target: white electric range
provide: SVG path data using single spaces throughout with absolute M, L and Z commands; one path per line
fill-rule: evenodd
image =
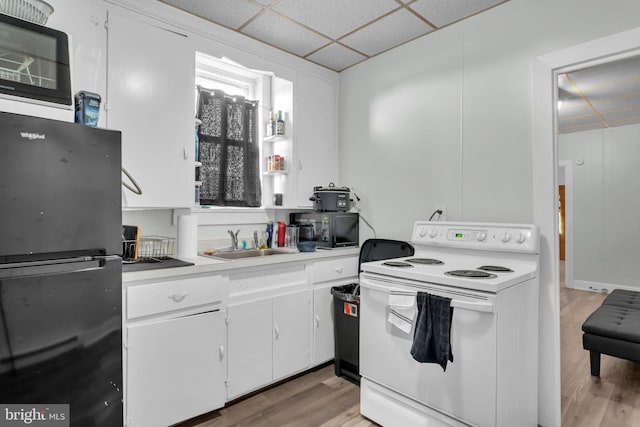
M 537 226 L 517 224 L 432 222 L 419 221 L 414 224 L 411 242 L 415 249 L 414 256 L 361 264 L 360 287 L 361 295 L 360 336 L 361 414 L 384 426 L 537 426 L 538 334 L 538 296 L 539 232 Z M 439 364 L 418 362 L 410 355 L 417 307 L 409 307 L 419 291 L 449 299 L 453 311 L 450 330 L 452 360 L 444 369 Z

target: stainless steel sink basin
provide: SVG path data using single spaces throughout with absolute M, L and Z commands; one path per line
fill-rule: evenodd
M 281 254 L 288 254 L 297 253 L 298 251 L 294 249 L 290 248 L 271 248 L 269 249 L 254 249 L 238 250 L 226 252 L 220 252 L 205 256 L 218 259 L 231 260 L 248 258 L 265 256 L 269 256 Z

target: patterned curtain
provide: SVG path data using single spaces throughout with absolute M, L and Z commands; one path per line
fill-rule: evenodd
M 259 171 L 258 120 L 258 101 L 250 101 L 238 96 L 228 96 L 223 91 L 202 89 L 198 87 L 198 111 L 197 115 L 201 122 L 198 128 L 199 146 L 199 160 L 202 164 L 200 175 L 202 183 L 200 190 L 200 205 L 259 207 L 261 203 L 261 191 Z

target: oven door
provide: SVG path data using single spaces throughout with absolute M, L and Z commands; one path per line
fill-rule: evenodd
M 419 410 L 420 414 L 434 413 L 433 420 L 407 421 L 408 425 L 441 425 L 434 419 L 453 418 L 445 424 L 468 424 L 484 426 L 496 426 L 497 378 L 497 314 L 495 310 L 495 295 L 478 292 L 461 290 L 399 279 L 362 274 L 361 279 L 360 356 L 360 373 L 365 381 L 369 380 L 383 387 L 428 407 L 429 409 Z M 453 315 L 451 334 L 453 361 L 448 363 L 445 372 L 439 364 L 418 363 L 410 354 L 413 338 L 413 326 L 408 334 L 389 323 L 389 296 L 392 289 L 394 293 L 423 291 L 452 299 Z M 382 425 L 391 425 L 395 423 L 411 409 L 406 408 L 394 414 L 392 407 L 378 410 L 381 405 L 362 402 L 362 413 Z M 417 406 L 409 400 L 410 406 Z

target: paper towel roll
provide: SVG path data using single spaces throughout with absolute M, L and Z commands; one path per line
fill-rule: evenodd
M 177 258 L 196 258 L 197 254 L 198 230 L 198 221 L 196 215 L 178 215 L 177 236 Z

